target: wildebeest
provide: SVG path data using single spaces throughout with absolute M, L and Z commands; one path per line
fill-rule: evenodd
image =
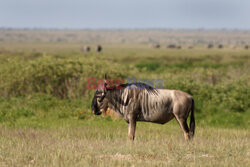
M 174 48 L 178 47 L 174 44 L 171 44 L 166 47 L 168 48 Z
M 91 47 L 87 45 L 86 45 L 82 47 L 81 50 L 81 51 L 85 52 L 89 52 L 91 49 Z
M 218 46 L 219 49 L 222 49 L 223 47 L 222 43 L 221 45 L 220 43 Z
M 145 84 L 139 83 L 134 83 L 122 84 L 111 88 L 107 87 L 106 78 L 102 86 L 97 89 L 93 98 L 91 107 L 92 111 L 95 115 L 99 115 L 106 112 L 108 110 L 112 110 L 119 114 L 129 125 L 128 130 L 128 136 L 130 140 L 134 140 L 136 124 L 137 121 L 153 122 L 154 123 L 164 124 L 173 119 L 175 117 L 184 133 L 185 139 L 190 139 L 194 136 L 195 130 L 194 105 L 194 101 L 191 95 L 188 94 L 179 90 L 157 89 Z M 188 128 L 187 121 L 190 110 L 191 112 L 190 126 Z
M 207 48 L 209 48 L 207 49 L 213 48 L 213 44 L 208 44 Z
M 116 119 L 121 117 L 121 115 L 113 110 L 109 108 L 107 110 L 103 111 L 102 112 L 103 117 L 104 116 L 109 115 L 112 119 Z
M 97 45 L 96 47 L 96 51 L 99 52 L 103 51 L 102 50 L 102 46 L 101 45 Z
M 152 47 L 155 48 L 160 48 L 160 44 L 153 44 Z

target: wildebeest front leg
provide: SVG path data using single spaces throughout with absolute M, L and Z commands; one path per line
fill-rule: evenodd
M 128 132 L 128 136 L 131 141 L 133 141 L 135 136 L 136 122 L 135 120 L 130 120 L 129 123 Z

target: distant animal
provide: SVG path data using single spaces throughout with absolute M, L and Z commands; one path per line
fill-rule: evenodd
M 174 44 L 171 44 L 166 47 L 168 48 L 176 48 L 178 47 Z
M 208 44 L 207 48 L 210 49 L 214 47 L 213 44 Z
M 223 47 L 222 43 L 221 45 L 220 43 L 218 46 L 219 49 L 222 49 Z
M 247 45 L 246 44 L 244 48 L 246 49 L 249 49 L 249 46 Z
M 103 51 L 102 50 L 102 46 L 101 45 L 97 45 L 96 47 L 96 51 L 99 52 Z
M 177 49 L 181 49 L 181 46 L 177 46 Z
M 195 131 L 194 103 L 193 96 L 179 90 L 157 89 L 145 84 L 139 83 L 133 83 L 123 84 L 113 87 L 108 87 L 106 80 L 107 78 L 105 74 L 105 80 L 103 84 L 99 85 L 96 91 L 92 100 L 91 111 L 96 115 L 100 115 L 107 112 L 109 110 L 115 111 L 118 114 L 128 123 L 128 136 L 131 141 L 133 141 L 135 136 L 136 122 L 138 121 L 151 122 L 160 124 L 164 124 L 175 118 L 179 122 L 180 126 L 184 133 L 184 136 L 186 140 L 193 138 Z M 187 125 L 187 119 L 190 111 L 191 113 L 190 126 Z
M 153 44 L 152 47 L 155 48 L 160 48 L 160 44 Z
M 189 46 L 188 49 L 193 49 L 193 46 Z
M 82 52 L 90 52 L 91 48 L 90 46 L 86 45 L 85 47 L 84 45 L 81 49 Z

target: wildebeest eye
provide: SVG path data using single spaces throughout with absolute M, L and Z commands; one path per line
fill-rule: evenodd
M 98 91 L 96 91 L 95 96 L 98 97 L 105 95 L 104 94 L 104 92 Z

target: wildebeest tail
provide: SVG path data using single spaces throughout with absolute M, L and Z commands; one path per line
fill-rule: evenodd
M 193 137 L 195 133 L 195 124 L 194 109 L 194 100 L 192 99 L 191 113 L 190 124 L 190 133 L 191 137 Z

